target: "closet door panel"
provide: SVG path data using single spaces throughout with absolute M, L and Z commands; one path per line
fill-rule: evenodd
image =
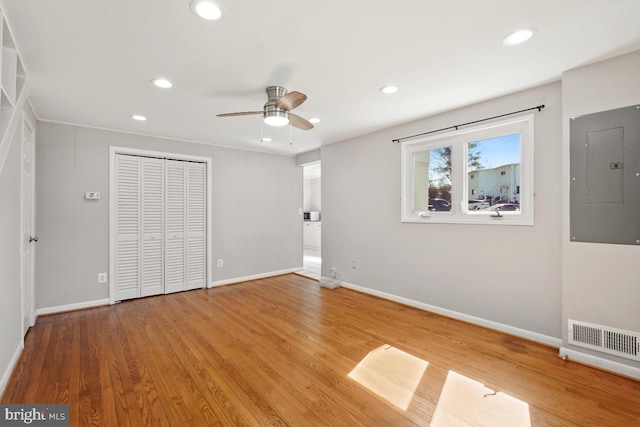
M 142 170 L 142 205 L 141 214 L 142 236 L 142 263 L 140 296 L 150 296 L 164 293 L 164 270 L 163 265 L 164 247 L 163 243 L 164 213 L 164 163 L 163 159 L 147 158 L 142 158 L 141 162 Z
M 115 194 L 114 201 L 116 213 L 115 228 L 114 287 L 116 295 L 114 301 L 206 287 L 206 192 L 206 164 L 123 154 L 115 154 Z
M 165 227 L 165 293 L 171 293 L 186 290 L 186 247 L 185 243 L 186 213 L 186 162 L 171 160 L 165 160 L 165 166 L 166 170 L 165 199 L 166 206 L 165 211 L 166 216 Z
M 187 289 L 194 289 L 206 287 L 206 175 L 206 165 L 202 163 L 188 163 L 186 167 L 187 169 Z
M 140 228 L 139 224 L 140 208 L 140 158 L 126 155 L 117 155 L 115 169 L 116 173 L 115 182 L 116 187 L 115 200 L 117 218 L 115 228 L 116 235 L 114 288 L 116 293 L 115 300 L 124 300 L 139 297 L 140 261 L 140 249 L 139 238 Z

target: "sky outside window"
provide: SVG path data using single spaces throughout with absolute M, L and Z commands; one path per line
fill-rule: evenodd
M 479 160 L 482 166 L 480 169 L 490 169 L 509 164 L 520 163 L 520 134 L 512 134 L 494 138 L 477 141 L 473 141 L 476 145 L 474 151 L 478 153 L 480 157 Z M 473 170 L 478 170 L 474 168 Z

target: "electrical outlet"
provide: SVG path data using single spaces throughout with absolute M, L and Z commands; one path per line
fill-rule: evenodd
M 336 268 L 335 266 L 332 266 L 330 270 L 330 278 L 332 279 L 336 279 L 337 275 Z
M 217 262 L 217 266 L 218 268 L 222 268 L 224 266 L 224 262 L 223 259 L 218 259 Z
M 352 261 L 352 269 L 356 269 L 356 261 Z
M 100 284 L 107 283 L 107 273 L 105 272 L 101 273 L 98 273 L 98 283 Z

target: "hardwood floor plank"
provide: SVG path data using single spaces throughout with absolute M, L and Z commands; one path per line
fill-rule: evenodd
M 469 382 L 522 401 L 533 426 L 632 426 L 640 420 L 640 382 L 560 359 L 556 349 L 346 289 L 326 290 L 314 281 L 292 274 L 221 287 L 127 301 L 111 306 L 41 317 L 27 335 L 24 349 L 2 397 L 1 403 L 69 403 L 72 425 L 137 426 L 215 425 L 228 426 L 395 426 L 428 425 L 449 397 L 442 394 L 452 372 Z M 406 410 L 397 407 L 347 376 L 370 352 L 386 344 L 429 363 Z M 449 417 L 468 412 L 463 402 Z

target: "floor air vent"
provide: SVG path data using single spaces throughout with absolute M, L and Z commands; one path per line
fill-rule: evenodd
M 640 361 L 640 333 L 632 332 L 573 320 L 569 319 L 568 323 L 569 329 L 569 343 L 575 345 L 607 353 L 626 358 Z

